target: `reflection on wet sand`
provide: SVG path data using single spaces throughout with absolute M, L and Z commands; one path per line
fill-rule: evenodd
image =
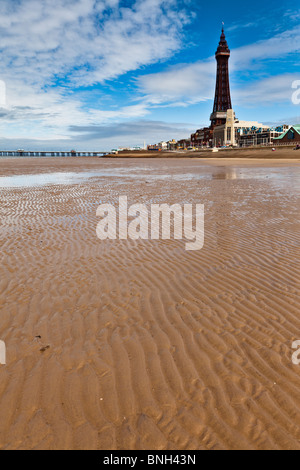
M 224 180 L 231 179 L 235 179 L 238 177 L 236 168 L 231 167 L 217 167 L 217 171 L 216 173 L 212 173 L 212 178 L 215 179 L 226 179 Z

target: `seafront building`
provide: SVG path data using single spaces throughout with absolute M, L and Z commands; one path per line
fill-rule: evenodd
M 159 142 L 158 144 L 148 145 L 147 149 L 150 151 L 161 151 L 176 150 L 178 146 L 178 142 L 174 139 L 167 142 Z
M 276 144 L 289 144 L 293 143 L 300 144 L 300 125 L 293 125 L 295 126 L 291 126 L 287 129 L 279 136 L 273 139 Z
M 263 124 L 256 121 L 243 121 L 236 119 L 233 109 L 227 111 L 226 122 L 222 125 L 216 126 L 213 131 L 213 147 L 220 147 L 228 146 L 237 147 L 244 147 L 262 145 L 268 145 L 273 143 L 274 139 L 282 135 L 282 133 L 288 130 L 291 126 L 285 125 L 279 126 L 275 128 L 271 128 Z
M 237 143 L 239 147 L 260 146 L 264 146 L 274 144 L 276 139 L 281 136 L 284 131 L 291 127 L 287 125 L 283 125 L 275 128 L 261 128 L 261 127 L 250 129 L 246 129 L 244 133 L 239 136 Z

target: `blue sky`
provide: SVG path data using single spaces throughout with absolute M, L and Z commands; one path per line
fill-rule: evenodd
M 188 136 L 194 130 L 208 123 L 213 104 L 215 80 L 215 63 L 214 54 L 219 40 L 222 20 L 231 52 L 230 73 L 233 106 L 239 118 L 273 124 L 284 122 L 294 124 L 300 121 L 300 106 L 292 103 L 292 83 L 300 78 L 300 8 L 290 1 L 253 2 L 172 0 L 1 0 L 0 7 L 0 148 L 104 150 L 120 146 L 138 145 Z

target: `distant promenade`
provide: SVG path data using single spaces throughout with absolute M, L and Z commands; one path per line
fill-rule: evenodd
M 0 157 L 57 157 L 99 157 L 107 154 L 110 152 L 79 152 L 73 151 L 69 152 L 55 151 L 27 151 L 20 150 L 16 151 L 0 151 Z

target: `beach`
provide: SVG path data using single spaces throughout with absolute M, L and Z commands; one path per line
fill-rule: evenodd
M 211 154 L 209 158 L 117 158 L 30 158 L 0 159 L 1 239 L 0 290 L 0 336 L 7 348 L 6 365 L 0 365 L 0 449 L 201 450 L 233 449 L 300 449 L 300 366 L 292 363 L 292 343 L 300 338 L 299 294 L 300 266 L 299 234 L 300 152 L 282 148 L 271 161 L 272 151 L 226 155 L 225 159 Z M 205 204 L 205 243 L 200 251 L 186 251 L 184 240 L 99 240 L 96 235 L 98 205 L 104 203 L 117 204 L 119 196 L 127 196 L 130 204 Z

